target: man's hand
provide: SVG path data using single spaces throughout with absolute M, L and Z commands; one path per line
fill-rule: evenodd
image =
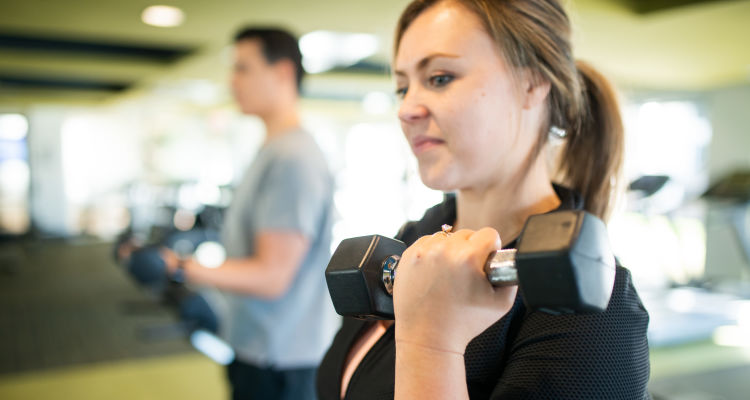
M 165 263 L 167 275 L 169 276 L 173 276 L 178 267 L 180 262 L 180 258 L 178 257 L 177 253 L 166 247 L 162 247 L 160 250 L 160 254 Z
M 253 257 L 241 258 L 228 258 L 219 268 L 207 268 L 198 263 L 194 257 L 188 257 L 181 260 L 177 253 L 166 247 L 161 248 L 160 253 L 165 263 L 168 276 L 173 276 L 181 262 L 187 279 L 190 283 L 212 286 L 220 289 L 269 299 L 276 298 L 284 294 L 291 284 L 310 246 L 309 241 L 304 235 L 296 232 L 262 232 L 256 238 L 256 253 Z

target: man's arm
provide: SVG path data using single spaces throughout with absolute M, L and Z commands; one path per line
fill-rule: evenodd
M 186 260 L 183 264 L 186 280 L 195 284 L 211 286 L 223 290 L 270 299 L 278 298 L 288 290 L 310 246 L 310 240 L 301 233 L 293 231 L 266 231 L 257 233 L 255 247 L 256 251 L 253 256 L 244 258 L 228 258 L 219 268 L 206 268 L 202 266 L 193 258 Z M 174 272 L 178 264 L 177 255 L 168 249 L 162 252 L 170 274 Z

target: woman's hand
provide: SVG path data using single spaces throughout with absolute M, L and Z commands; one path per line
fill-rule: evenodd
M 394 309 L 396 324 L 396 343 L 402 342 L 435 350 L 463 354 L 469 341 L 505 315 L 513 305 L 518 286 L 494 287 L 488 282 L 483 269 L 490 253 L 501 248 L 501 242 L 497 231 L 491 228 L 484 228 L 478 231 L 462 230 L 449 234 L 441 232 L 420 238 L 403 253 L 398 269 L 394 287 Z

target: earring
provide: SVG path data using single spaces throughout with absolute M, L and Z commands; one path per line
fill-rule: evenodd
M 552 137 L 559 139 L 563 139 L 565 138 L 567 134 L 566 130 L 554 125 L 552 125 L 549 130 L 549 135 Z

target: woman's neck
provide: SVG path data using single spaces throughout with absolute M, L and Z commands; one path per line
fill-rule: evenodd
M 476 230 L 486 227 L 492 227 L 498 231 L 503 243 L 507 243 L 515 239 L 520 233 L 527 218 L 532 215 L 546 212 L 556 209 L 560 204 L 560 200 L 557 196 L 551 183 L 544 164 L 537 163 L 524 176 L 517 179 L 515 183 L 497 183 L 479 188 L 470 188 L 459 190 L 456 197 L 457 216 L 454 229 L 469 229 Z

